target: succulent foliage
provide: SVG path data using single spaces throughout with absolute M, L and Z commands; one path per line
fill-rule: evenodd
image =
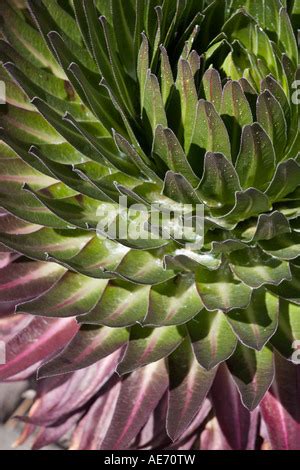
M 300 80 L 297 31 L 300 26 L 300 1 L 268 0 L 64 0 L 2 0 L 0 6 L 2 26 L 0 79 L 6 83 L 7 104 L 1 106 L 0 183 L 0 226 L 1 258 L 4 267 L 0 272 L 1 325 L 8 343 L 8 363 L 0 368 L 2 380 L 30 374 L 39 366 L 39 377 L 44 378 L 31 423 L 48 427 L 57 438 L 76 425 L 73 447 L 107 449 L 176 447 L 254 449 L 259 421 L 263 423 L 273 448 L 300 449 L 299 400 L 299 368 L 291 362 L 294 341 L 300 339 L 300 155 L 299 108 L 295 84 Z M 202 249 L 190 251 L 182 241 L 160 237 L 155 240 L 131 237 L 113 240 L 98 237 L 99 208 L 116 208 L 120 195 L 127 196 L 129 204 L 158 204 L 167 211 L 181 204 L 205 205 L 205 235 Z M 46 406 L 68 385 L 75 395 L 71 409 L 66 398 L 54 416 Z M 43 430 L 36 448 L 48 442 Z M 102 398 L 89 403 L 101 388 Z M 80 380 L 88 386 L 76 392 Z M 82 409 L 88 402 L 90 410 L 83 416 Z M 284 440 L 286 426 L 290 426 L 290 435 Z M 22 315 L 10 318 L 14 309 Z M 64 424 L 56 424 L 63 414 Z M 156 423 L 152 432 L 150 418 Z

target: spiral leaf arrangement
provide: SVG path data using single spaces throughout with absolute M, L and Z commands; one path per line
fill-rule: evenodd
M 258 434 L 275 448 L 300 449 L 299 398 L 299 368 L 292 363 L 294 342 L 300 338 L 300 140 L 296 82 L 300 80 L 297 30 L 300 26 L 300 1 L 201 0 L 28 0 L 2 0 L 0 7 L 2 26 L 0 79 L 6 83 L 6 105 L 1 106 L 0 183 L 0 233 L 2 269 L 0 273 L 1 325 L 7 343 L 8 363 L 0 367 L 2 380 L 30 375 L 40 365 L 41 390 L 31 413 L 31 423 L 44 426 L 35 445 L 39 448 L 76 425 L 73 448 L 222 448 L 256 448 L 258 422 L 263 422 L 266 435 Z M 142 203 L 148 207 L 157 203 L 164 211 L 188 203 L 194 215 L 198 204 L 204 205 L 204 245 L 193 251 L 177 240 L 162 237 L 144 239 L 133 237 L 110 239 L 98 236 L 99 209 L 117 209 L 120 196 L 126 196 L 130 205 Z M 52 413 L 54 383 L 58 392 L 81 383 L 89 384 Z M 282 436 L 287 425 L 293 430 L 283 443 Z M 56 424 L 65 415 L 65 424 Z

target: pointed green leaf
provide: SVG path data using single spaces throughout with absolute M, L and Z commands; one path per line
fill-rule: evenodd
M 58 217 L 66 222 L 70 226 L 74 226 L 83 229 L 91 228 L 96 228 L 101 216 L 97 217 L 97 210 L 99 206 L 99 202 L 86 196 L 77 197 L 77 195 L 58 199 L 48 191 L 47 194 L 52 195 L 49 197 L 44 195 L 44 193 L 40 191 L 34 191 L 32 187 L 28 185 L 24 185 L 24 190 L 35 196 L 42 204 Z
M 138 171 L 135 165 L 129 160 L 123 156 L 123 159 L 116 151 L 116 147 L 113 138 L 106 136 L 97 138 L 94 134 L 94 130 L 88 128 L 74 119 L 70 114 L 66 113 L 63 117 L 63 122 L 68 124 L 73 130 L 77 134 L 83 139 L 90 150 L 87 149 L 87 155 L 93 160 L 105 165 L 107 162 L 115 168 L 128 175 L 137 175 Z M 89 152 L 92 148 L 92 153 Z
M 125 138 L 118 133 L 114 132 L 114 139 L 117 146 L 119 150 L 129 157 L 132 161 L 142 172 L 146 176 L 151 180 L 160 184 L 161 180 L 150 167 L 150 162 L 146 161 L 136 150 Z
M 192 139 L 195 124 L 196 112 L 198 99 L 196 90 L 195 83 L 192 71 L 188 61 L 181 58 L 178 64 L 178 73 L 176 83 L 176 87 L 178 91 L 180 97 L 181 109 L 181 120 L 183 128 L 184 138 L 184 149 L 188 155 Z
M 229 229 L 234 228 L 237 222 L 242 221 L 270 210 L 271 206 L 270 202 L 268 198 L 265 194 L 260 191 L 253 188 L 250 188 L 245 191 L 240 191 L 236 192 L 235 197 L 235 204 L 232 210 L 223 217 L 218 218 L 214 219 L 217 224 L 220 224 Z
M 150 286 L 136 286 L 128 282 L 120 281 L 110 281 L 105 289 L 99 302 L 87 315 L 86 315 L 78 320 L 84 323 L 103 325 L 114 327 L 120 327 L 129 326 L 142 321 L 147 312 L 149 292 Z
M 149 69 L 149 44 L 146 35 L 142 32 L 142 41 L 139 52 L 138 56 L 137 69 L 137 73 L 140 89 L 140 93 L 141 113 L 144 107 L 145 95 L 145 87 L 147 78 L 147 74 Z
M 71 124 L 61 118 L 63 117 L 61 116 L 48 105 L 39 98 L 34 98 L 32 101 L 33 103 L 49 123 L 72 145 L 78 150 L 85 155 L 96 160 L 96 162 L 100 158 L 97 153 L 88 141 L 79 133 L 75 131 Z
M 241 187 L 245 189 L 252 187 L 264 191 L 269 182 L 271 181 L 275 170 L 275 152 L 271 140 L 260 125 L 256 123 L 252 125 L 243 127 L 240 152 L 236 164 L 236 169 L 239 176 Z
M 31 62 L 35 66 L 41 68 L 49 68 L 55 76 L 65 79 L 64 75 L 56 61 L 39 33 L 29 22 L 25 21 L 24 16 L 18 14 L 12 5 L 7 2 L 2 2 L 1 13 L 5 22 L 4 30 L 8 40 L 13 47 L 17 49 L 22 56 Z
M 175 273 L 171 270 L 165 270 L 161 256 L 159 256 L 159 252 L 131 250 L 124 257 L 116 269 L 116 272 L 126 279 L 135 283 L 152 285 L 164 283 L 175 276 Z
M 271 343 L 280 354 L 285 358 L 292 361 L 295 350 L 294 345 L 295 341 L 299 341 L 300 333 L 300 309 L 299 305 L 295 305 L 288 302 L 286 300 L 280 299 L 280 306 L 279 323 L 278 328 L 275 334 L 271 339 Z
M 82 47 L 81 36 L 77 27 L 70 26 L 70 20 L 73 25 L 74 19 L 68 15 L 65 10 L 62 7 L 63 14 L 59 13 L 53 2 L 49 2 L 46 8 L 42 3 L 29 0 L 28 5 L 32 16 L 39 30 L 39 31 L 53 55 L 55 57 L 53 53 L 52 45 L 49 39 L 49 34 L 54 31 L 60 35 L 67 50 L 89 70 L 94 72 L 97 71 L 97 67 L 89 53 L 89 51 L 84 47 Z M 69 20 L 68 21 L 63 17 L 67 14 L 68 16 Z M 72 32 L 66 30 L 67 25 Z M 74 36 L 74 32 L 76 32 L 76 39 Z M 50 3 L 52 5 L 49 10 Z
M 199 364 L 207 370 L 211 370 L 231 356 L 235 350 L 237 344 L 237 340 L 226 320 L 226 318 L 223 312 L 219 311 L 210 312 L 204 309 L 200 312 L 198 316 L 189 322 L 187 326 L 195 355 Z
M 225 316 L 241 342 L 246 346 L 259 351 L 263 348 L 276 331 L 278 325 L 279 307 L 279 302 L 277 298 L 264 289 L 258 289 L 253 292 L 253 294 L 250 305 L 245 309 L 238 309 L 230 312 Z
M 99 189 L 91 185 L 88 181 L 84 181 L 77 173 L 78 169 L 73 165 L 67 165 L 54 162 L 46 157 L 38 148 L 32 146 L 29 150 L 28 154 L 29 158 L 33 158 L 37 165 L 43 166 L 49 175 L 66 184 L 70 188 L 79 193 L 84 194 L 92 198 L 104 201 L 108 199 Z M 108 168 L 98 166 L 98 172 L 104 174 L 102 175 L 108 174 Z
M 221 110 L 220 112 L 226 125 L 228 132 L 229 132 L 232 149 L 232 154 L 233 160 L 234 162 L 239 152 L 241 131 L 244 126 L 253 124 L 253 118 L 250 106 L 246 97 L 238 81 L 228 81 L 223 90 Z
M 272 76 L 273 75 L 269 75 L 262 81 L 261 86 L 261 91 L 269 90 L 270 93 L 276 98 L 280 105 L 288 122 L 290 117 L 291 112 L 291 108 L 286 94 L 280 83 L 275 80 Z
M 76 80 L 82 89 L 83 94 L 91 110 L 108 131 L 113 127 L 119 131 L 123 128 L 121 120 L 109 97 L 107 90 L 102 86 L 95 88 L 93 83 L 85 73 L 85 71 L 75 63 L 73 62 L 69 65 L 68 69 L 74 76 Z M 73 115 L 72 110 L 68 111 Z M 83 100 L 82 93 L 81 96 Z
M 265 241 L 263 240 L 259 243 L 263 250 L 275 258 L 285 260 L 291 260 L 295 259 L 299 257 L 300 249 L 300 234 L 297 232 L 292 232 L 273 238 L 269 241 Z
M 300 177 L 300 166 L 294 159 L 290 159 L 286 161 L 279 164 L 274 175 L 274 177 L 266 191 L 267 195 L 271 201 L 277 201 L 282 199 L 293 192 L 299 185 Z
M 297 42 L 293 30 L 290 18 L 288 13 L 285 8 L 281 8 L 280 12 L 279 31 L 279 39 L 282 45 L 283 49 L 287 54 L 293 61 L 295 66 L 299 65 L 298 64 L 298 55 L 299 55 Z
M 261 2 L 254 2 L 247 0 L 230 0 L 230 10 L 228 10 L 228 13 L 232 12 L 235 9 L 242 7 L 246 9 L 249 14 L 255 18 L 263 28 L 270 29 L 270 31 L 276 32 L 278 31 L 279 13 L 280 0 L 269 0 Z
M 104 16 L 98 18 L 98 14 L 94 4 L 94 2 L 84 0 L 84 5 L 95 59 L 102 75 L 105 79 L 112 87 L 118 99 L 130 113 L 133 111 L 127 85 L 122 74 L 119 60 L 116 53 L 116 46 L 111 31 L 111 27 Z
M 227 312 L 235 308 L 244 308 L 248 306 L 250 301 L 252 289 L 241 282 L 235 279 L 228 265 L 225 264 L 217 270 L 211 271 L 203 267 L 199 268 L 196 274 L 196 282 L 199 294 L 204 305 L 209 311 L 220 310 Z
M 193 187 L 195 187 L 199 184 L 199 180 L 196 176 L 191 168 L 186 156 L 177 138 L 171 129 L 167 128 L 165 129 L 160 125 L 156 128 L 155 135 L 153 145 L 153 154 L 161 158 L 166 165 L 167 165 L 169 169 L 176 173 L 180 173 L 190 182 Z
M 197 110 L 191 140 L 192 149 L 194 153 L 199 152 L 199 157 L 207 152 L 222 153 L 229 160 L 231 160 L 231 149 L 229 137 L 227 130 L 223 121 L 215 109 L 213 104 L 204 100 L 200 100 L 197 105 Z
M 205 95 L 205 99 L 210 102 L 214 105 L 216 111 L 219 112 L 220 110 L 222 99 L 222 84 L 220 75 L 218 71 L 212 68 L 210 68 L 204 73 L 202 81 Z
M 269 289 L 277 295 L 284 299 L 288 299 L 290 301 L 300 305 L 300 292 L 299 288 L 300 278 L 300 267 L 290 264 L 290 267 L 292 276 L 291 280 L 285 280 L 278 286 L 270 286 Z
M 171 326 L 152 329 L 150 328 L 143 328 L 139 326 L 135 326 L 131 328 L 130 337 L 127 348 L 122 359 L 117 368 L 118 375 L 122 375 L 133 371 L 136 369 L 157 361 L 168 356 L 170 354 L 181 344 L 185 336 L 185 330 L 175 326 Z
M 267 240 L 271 240 L 277 236 L 292 232 L 287 218 L 283 214 L 278 211 L 276 211 L 269 214 L 261 214 L 259 217 L 254 235 L 252 241 Z
M 164 104 L 164 106 L 166 106 L 173 90 L 175 85 L 172 71 L 167 51 L 164 46 L 160 45 L 161 57 L 161 78 L 162 96 Z
M 279 285 L 284 280 L 291 280 L 291 274 L 289 264 L 285 261 L 277 260 L 266 254 L 258 248 L 250 248 L 232 252 L 229 258 L 230 262 L 230 266 L 235 275 L 244 283 L 249 286 L 256 289 L 266 284 Z
M 148 70 L 145 84 L 144 105 L 144 111 L 150 124 L 151 129 L 153 134 L 154 134 L 156 127 L 159 125 L 166 127 L 168 126 L 167 118 L 166 116 L 163 102 L 159 84 L 157 77 Z
M 124 4 L 123 0 L 112 1 L 111 4 L 112 24 L 114 31 L 119 31 L 116 36 L 116 40 L 118 51 L 124 63 L 124 66 L 129 74 L 135 72 L 135 63 L 134 48 L 133 37 L 135 26 L 135 6 L 130 2 Z
M 33 259 L 43 260 L 47 260 L 49 253 L 54 254 L 58 253 L 60 257 L 71 257 L 77 254 L 85 245 L 92 238 L 92 234 L 87 232 L 74 230 L 55 230 L 48 228 L 42 228 L 27 234 L 25 229 L 24 233 L 16 234 L 5 233 L 2 229 L 0 235 L 0 241 L 6 246 Z
M 212 153 L 208 152 L 205 157 L 204 168 L 204 173 L 198 189 L 200 196 L 206 205 L 212 208 L 224 211 L 230 209 L 230 206 L 234 205 L 235 199 L 235 193 L 240 190 L 239 180 L 236 172 L 233 166 L 223 154 L 217 153 Z
M 287 142 L 287 123 L 282 109 L 276 98 L 267 90 L 260 94 L 257 101 L 257 119 L 258 121 L 267 133 L 273 143 L 276 155 L 277 161 L 279 161 L 283 158 Z
M 273 381 L 274 377 L 274 367 L 273 354 L 270 348 L 265 347 L 259 352 L 248 348 L 240 344 L 238 344 L 236 351 L 227 362 L 230 371 L 240 392 L 242 401 L 246 408 L 252 411 L 256 408 L 266 393 Z
M 208 268 L 213 270 L 218 268 L 221 264 L 221 260 L 219 256 L 211 253 L 207 254 L 203 254 L 187 249 L 181 248 L 183 249 L 176 250 L 176 255 L 166 255 L 164 259 L 165 264 L 167 268 L 182 271 L 191 271 L 193 272 L 198 269 L 199 265 L 204 266 Z
M 115 276 L 110 272 L 115 270 L 129 249 L 112 240 L 107 239 L 101 240 L 99 236 L 95 236 L 76 254 L 70 258 L 66 258 L 63 254 L 61 257 L 59 252 L 53 253 L 49 252 L 49 259 L 61 264 L 71 270 L 92 278 L 105 279 L 112 278 Z
M 185 177 L 180 174 L 168 171 L 165 176 L 163 192 L 167 197 L 176 201 L 180 203 L 187 204 L 201 204 L 201 200 L 192 186 Z
M 148 309 L 147 315 L 143 323 L 150 326 L 163 326 L 183 324 L 195 316 L 203 307 L 194 282 L 194 276 L 188 275 L 183 275 L 152 288 L 150 292 L 149 308 Z

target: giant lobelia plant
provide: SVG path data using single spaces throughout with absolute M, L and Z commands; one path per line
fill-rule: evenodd
M 6 104 L 1 106 L 0 193 L 0 226 L 1 260 L 0 283 L 1 340 L 6 344 L 6 363 L 0 367 L 1 380 L 18 380 L 38 372 L 37 392 L 21 441 L 38 429 L 33 448 L 39 448 L 70 433 L 70 449 L 258 449 L 300 449 L 300 395 L 296 345 L 300 337 L 300 152 L 298 91 L 299 53 L 296 39 L 300 21 L 300 1 L 201 0 L 1 0 L 2 38 L 0 42 L 1 80 L 6 84 Z M 159 204 L 162 211 L 189 203 L 193 212 L 198 204 L 204 204 L 204 245 L 193 251 L 181 240 L 160 236 L 146 239 L 132 236 L 109 239 L 96 233 L 102 208 L 111 211 L 125 195 L 129 204 Z

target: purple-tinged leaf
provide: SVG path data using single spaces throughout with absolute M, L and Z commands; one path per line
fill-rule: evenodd
M 193 171 L 187 159 L 187 157 L 179 141 L 173 131 L 169 128 L 165 128 L 161 125 L 158 125 L 155 131 L 152 153 L 153 152 L 154 157 L 158 156 L 173 172 L 182 174 L 190 183 L 194 187 L 198 186 L 199 180 Z
M 0 271 L 0 302 L 13 302 L 16 304 L 21 301 L 38 297 L 50 288 L 63 276 L 65 269 L 53 263 L 35 262 L 21 262 L 19 263 L 13 263 Z
M 128 330 L 124 328 L 113 328 L 88 325 L 83 324 L 78 332 L 64 350 L 57 356 L 39 368 L 38 374 L 39 378 L 43 378 L 75 371 L 87 367 L 111 354 L 127 343 L 129 336 Z
M 222 364 L 219 368 L 211 390 L 212 401 L 215 414 L 223 434 L 228 444 L 232 450 L 249 450 L 254 448 L 255 442 L 257 422 L 257 413 L 252 414 L 242 405 L 239 393 L 229 372 L 225 364 Z
M 286 118 L 290 118 L 291 110 L 291 108 L 286 94 L 283 88 L 280 83 L 275 80 L 272 76 L 273 75 L 268 75 L 261 83 L 261 90 L 262 92 L 266 90 L 268 90 L 277 100 L 280 104 L 283 110 L 286 117 Z
M 218 71 L 212 68 L 210 68 L 204 73 L 202 81 L 205 95 L 205 99 L 213 104 L 217 112 L 221 111 L 220 110 L 222 99 L 222 84 L 220 75 Z
M 67 343 L 68 343 L 78 330 L 79 326 L 74 319 L 57 319 L 33 318 L 29 325 L 6 343 L 6 364 L 0 367 L 0 379 L 3 380 L 15 375 L 34 364 L 49 357 L 58 351 Z
M 89 312 L 98 301 L 107 284 L 107 280 L 89 278 L 80 274 L 68 271 L 64 275 L 53 287 L 44 294 L 37 298 L 28 302 L 19 304 L 17 308 L 17 312 L 46 317 L 62 317 L 79 316 Z
M 168 391 L 166 391 L 151 415 L 150 416 L 147 422 L 135 439 L 131 444 L 130 448 L 134 449 L 136 448 L 140 449 L 141 448 L 159 448 L 163 447 L 171 441 L 167 434 L 166 429 L 166 421 L 168 402 Z
M 165 175 L 163 194 L 169 198 L 183 204 L 201 204 L 201 200 L 191 185 L 183 175 L 169 171 Z
M 37 363 L 36 363 L 31 366 L 12 376 L 11 376 L 7 379 L 5 379 L 5 382 L 18 382 L 26 380 L 30 378 L 35 374 L 36 374 L 38 366 L 40 365 L 41 361 Z
M 93 236 L 90 232 L 85 231 L 69 230 L 59 231 L 44 227 L 33 232 L 31 231 L 23 231 L 19 234 L 15 234 L 5 233 L 2 229 L 0 233 L 0 242 L 9 248 L 34 259 L 46 260 L 49 253 L 60 258 L 69 258 L 79 253 L 85 245 L 90 241 Z
M 142 428 L 164 394 L 168 385 L 168 375 L 164 361 L 160 361 L 136 371 L 124 378 L 122 384 L 119 396 L 111 422 L 107 433 L 101 446 L 101 450 L 119 450 L 126 449 Z
M 200 437 L 200 450 L 231 450 L 230 446 L 228 444 L 224 435 L 216 418 L 214 418 L 208 422 L 205 427 Z
M 93 365 L 85 369 L 77 371 L 69 376 L 59 376 L 44 380 L 38 381 L 38 396 L 30 412 L 27 421 L 37 425 L 46 426 L 50 426 L 67 416 L 76 410 L 86 405 L 93 396 L 101 390 L 114 374 L 120 355 L 119 351 L 116 352 L 107 357 L 100 362 Z
M 130 159 L 141 172 L 151 180 L 161 184 L 161 180 L 151 168 L 151 162 L 144 154 L 140 148 L 138 149 L 140 153 L 138 153 L 137 149 L 131 144 L 121 135 L 113 130 L 114 141 L 119 150 L 129 157 Z
M 213 219 L 216 224 L 226 229 L 231 230 L 237 225 L 237 223 L 255 216 L 257 216 L 263 212 L 269 211 L 271 208 L 271 204 L 267 196 L 263 192 L 259 191 L 254 188 L 250 188 L 245 191 L 239 191 L 235 193 L 235 204 L 233 208 L 230 212 L 226 214 L 222 217 Z
M 9 315 L 6 317 L 0 318 L 0 340 L 4 341 L 7 344 L 9 340 L 16 336 L 17 334 L 29 325 L 32 320 L 31 316 L 15 315 Z
M 203 403 L 200 409 L 195 418 L 191 423 L 186 430 L 180 437 L 180 439 L 168 446 L 168 450 L 190 450 L 192 445 L 195 441 L 195 437 L 200 427 L 204 422 L 208 416 L 212 408 L 210 400 L 206 398 Z
M 0 269 L 2 269 L 8 266 L 11 262 L 12 258 L 11 259 L 11 255 L 8 251 L 7 253 L 0 253 Z
M 170 129 L 160 125 L 156 127 L 152 151 L 153 155 L 159 157 L 173 172 L 182 174 L 191 184 L 194 188 L 199 185 L 199 180 L 193 171 L 189 163 L 182 147 L 174 132 Z
M 51 444 L 55 444 L 68 433 L 68 431 L 74 427 L 79 420 L 83 413 L 81 410 L 80 412 L 73 414 L 65 419 L 62 423 L 60 422 L 59 424 L 47 427 L 42 427 L 35 438 L 31 448 L 33 450 L 39 450 L 46 446 Z
M 261 414 L 267 429 L 268 436 L 273 449 L 278 451 L 281 450 L 300 450 L 300 402 L 299 398 L 300 394 L 300 368 L 284 359 L 279 355 L 275 354 L 275 370 L 276 372 L 275 379 L 271 388 L 262 401 L 260 405 Z
M 178 440 L 188 427 L 199 410 L 210 388 L 217 370 L 207 371 L 202 368 L 197 361 L 192 350 L 189 339 L 185 339 L 181 346 L 169 356 L 168 363 L 170 376 L 169 395 L 169 400 L 167 418 L 167 432 L 173 441 Z
M 282 234 L 277 236 L 271 240 L 264 241 L 264 240 L 259 243 L 262 249 L 273 257 L 277 259 L 290 261 L 298 258 L 300 251 L 300 236 L 299 232 L 294 231 L 291 233 Z M 294 275 L 293 269 L 295 268 L 291 265 L 291 271 Z
M 186 334 L 186 331 L 184 327 L 168 326 L 155 329 L 137 326 L 131 328 L 129 341 L 123 357 L 118 366 L 117 371 L 119 375 L 122 375 L 166 357 L 174 351 L 182 342 Z
M 122 382 L 113 377 L 107 384 L 104 389 L 105 393 L 99 397 L 90 408 L 87 413 L 82 419 L 76 428 L 71 439 L 70 450 L 99 450 L 110 425 L 119 395 Z
M 285 215 L 278 211 L 273 212 L 268 214 L 262 214 L 259 216 L 255 232 L 251 241 L 270 240 L 277 236 L 286 234 L 291 232 L 290 224 Z

